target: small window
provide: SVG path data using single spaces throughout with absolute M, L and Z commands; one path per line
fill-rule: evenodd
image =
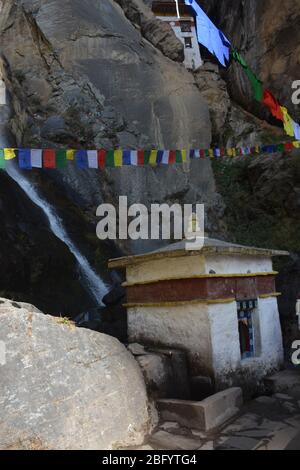
M 258 305 L 257 300 L 248 300 L 246 301 L 242 301 L 237 303 L 238 311 L 238 316 L 239 334 L 241 354 L 242 360 L 255 357 L 255 325 L 254 316 Z
M 189 22 L 182 22 L 180 23 L 181 31 L 181 32 L 185 33 L 189 33 L 192 32 L 191 25 L 191 23 Z
M 185 48 L 192 48 L 192 38 L 190 37 L 185 37 L 184 40 L 185 44 Z

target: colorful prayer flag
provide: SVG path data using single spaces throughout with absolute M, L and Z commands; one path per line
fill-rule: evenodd
M 196 15 L 196 19 L 198 42 L 207 48 L 218 60 L 225 68 L 229 60 L 229 56 L 230 50 L 231 45 L 229 41 L 225 36 L 213 23 L 201 8 L 195 0 L 185 0 L 185 4 L 191 7 L 195 11 Z
M 294 135 L 297 140 L 300 140 L 300 125 L 298 123 L 294 122 L 293 123 L 294 131 Z
M 169 155 L 169 164 L 172 165 L 176 163 L 176 151 L 174 150 L 170 150 Z
M 146 165 L 146 166 L 150 164 L 150 160 L 152 152 L 149 150 L 145 150 L 144 153 L 144 165 Z
M 130 150 L 131 158 L 131 165 L 133 166 L 137 166 L 138 164 L 138 151 L 134 150 L 132 150 L 131 152 Z
M 145 161 L 144 150 L 138 150 L 138 164 L 139 166 L 143 166 L 145 163 Z
M 282 111 L 278 102 L 271 92 L 268 90 L 264 90 L 263 98 L 263 102 L 269 109 L 272 115 L 279 120 L 283 121 L 284 117 Z
M 106 151 L 105 160 L 105 166 L 108 167 L 113 168 L 114 166 L 114 151 L 112 150 L 108 150 L 110 151 Z
M 293 122 L 294 122 L 288 112 L 287 108 L 283 107 L 281 107 L 281 110 L 283 114 L 283 118 L 284 128 L 288 136 L 294 136 L 294 131 Z
M 0 169 L 5 169 L 5 165 L 4 150 L 2 149 L 0 149 Z
M 67 167 L 67 154 L 66 150 L 57 150 L 56 153 L 56 168 L 59 169 L 63 169 Z
M 157 155 L 156 162 L 157 166 L 161 165 L 163 159 L 164 153 L 164 151 L 163 150 L 159 150 L 157 153 Z
M 4 150 L 4 156 L 5 160 L 10 160 L 16 158 L 15 149 L 7 148 L 6 148 Z
M 149 163 L 151 166 L 155 166 L 157 162 L 157 150 L 152 150 L 150 154 Z
M 98 169 L 98 152 L 95 150 L 89 150 L 87 152 L 88 168 L 93 169 Z
M 122 167 L 123 163 L 123 154 L 122 150 L 119 149 L 114 151 L 114 166 L 117 167 Z
M 166 150 L 164 152 L 163 150 L 162 164 L 166 165 L 170 164 L 169 163 L 170 152 Z
M 73 150 L 69 149 L 71 150 L 67 150 L 66 157 L 67 155 L 67 160 L 72 161 L 74 160 L 75 152 L 77 151 Z
M 19 168 L 22 169 L 26 170 L 30 170 L 32 169 L 31 158 L 31 150 L 29 149 L 19 149 L 18 156 Z
M 106 158 L 106 151 L 103 149 L 99 150 L 98 149 L 97 155 L 98 153 L 98 167 L 102 169 L 105 168 Z
M 42 162 L 42 150 L 40 149 L 32 149 L 31 152 L 31 164 L 33 168 L 41 168 L 43 167 Z
M 77 168 L 82 169 L 87 169 L 88 167 L 88 158 L 87 151 L 83 150 L 77 150 L 75 154 L 75 159 Z
M 181 150 L 176 150 L 176 163 L 179 164 L 183 162 L 183 158 Z
M 56 168 L 56 159 L 55 150 L 49 149 L 47 149 L 43 151 L 43 164 L 44 168 L 48 169 L 52 169 Z

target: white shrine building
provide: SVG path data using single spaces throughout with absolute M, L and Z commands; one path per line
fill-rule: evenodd
M 278 293 L 275 286 L 275 278 L 277 273 L 273 271 L 272 256 L 289 255 L 285 252 L 242 246 L 206 238 L 204 246 L 201 251 L 187 251 L 183 241 L 158 251 L 141 255 L 110 260 L 109 265 L 110 269 L 121 268 L 126 269 L 126 281 L 129 342 L 155 347 L 177 348 L 187 353 L 191 377 L 203 376 L 210 377 L 218 390 L 234 385 L 251 386 L 257 384 L 267 375 L 279 369 L 283 362 L 283 352 L 282 335 L 277 300 Z
M 180 18 L 178 18 L 176 3 L 174 0 L 160 0 L 152 2 L 152 11 L 159 19 L 170 24 L 179 40 L 184 44 L 184 49 L 185 57 L 184 64 L 187 69 L 196 70 L 203 65 L 197 35 L 195 23 L 191 10 L 188 6 L 186 6 L 183 0 L 178 1 Z

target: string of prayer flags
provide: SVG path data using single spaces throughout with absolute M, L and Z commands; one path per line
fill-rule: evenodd
M 236 50 L 233 50 L 231 53 L 232 58 L 238 63 L 242 66 L 250 81 L 252 85 L 253 90 L 255 99 L 259 102 L 262 102 L 269 110 L 274 117 L 283 122 L 285 132 L 290 136 L 299 139 L 299 124 L 293 121 L 286 108 L 280 105 L 279 103 L 273 95 L 271 91 L 267 89 L 263 90 L 263 84 L 248 66 L 246 62 Z
M 0 149 L 0 169 L 5 169 L 7 160 L 11 160 L 18 157 L 18 164 L 21 170 L 42 169 L 61 169 L 66 168 L 68 163 L 74 162 L 77 168 L 81 170 L 92 169 L 119 168 L 125 166 L 149 166 L 156 167 L 164 165 L 184 164 L 190 160 L 210 158 L 208 159 L 218 159 L 226 157 L 253 156 L 261 154 L 270 154 L 280 152 L 289 152 L 296 148 L 300 149 L 300 126 L 292 120 L 286 111 L 282 107 L 285 118 L 287 130 L 292 133 L 298 136 L 296 141 L 277 144 L 271 144 L 260 146 L 247 146 L 226 148 L 222 147 L 216 147 L 208 149 L 176 150 L 108 150 L 102 149 L 98 150 L 94 150 L 32 149 Z
M 299 124 L 295 123 L 289 115 L 287 109 L 280 106 L 276 99 L 269 90 L 263 90 L 263 83 L 250 68 L 244 58 L 240 55 L 238 51 L 233 48 L 230 42 L 223 33 L 219 30 L 205 13 L 199 5 L 196 0 L 185 0 L 185 4 L 193 9 L 196 17 L 196 21 L 198 42 L 208 49 L 218 60 L 225 68 L 229 63 L 230 53 L 233 60 L 240 64 L 248 77 L 252 87 L 255 100 L 266 105 L 274 117 L 284 122 L 284 129 L 289 136 L 294 136 L 297 140 L 299 137 Z
M 190 7 L 194 10 L 196 15 L 196 19 L 198 42 L 208 49 L 218 60 L 225 68 L 226 64 L 229 60 L 230 53 L 230 49 L 231 45 L 229 41 L 225 36 L 213 23 L 201 8 L 195 0 L 185 0 L 185 4 Z

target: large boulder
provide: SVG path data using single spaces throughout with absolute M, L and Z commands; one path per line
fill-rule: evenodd
M 147 396 L 141 373 L 133 357 L 117 340 L 99 333 L 78 329 L 66 320 L 44 315 L 31 305 L 0 299 L 0 320 L 1 324 L 0 337 L 1 364 L 0 383 L 1 392 L 0 405 L 0 449 L 110 449 L 141 444 L 150 427 Z

